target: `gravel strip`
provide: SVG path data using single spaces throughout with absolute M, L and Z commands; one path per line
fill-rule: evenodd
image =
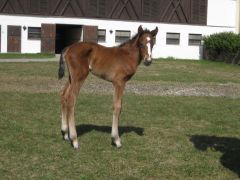
M 146 83 L 144 82 L 129 82 L 126 87 L 126 93 L 131 93 L 139 95 L 143 95 L 164 96 L 206 96 L 217 97 L 221 96 L 225 97 L 238 98 L 240 97 L 240 84 L 228 83 L 230 84 L 219 84 L 215 85 L 203 84 L 189 84 L 179 83 L 171 84 L 155 82 Z M 113 88 L 111 83 L 101 82 L 102 83 L 86 82 L 82 88 L 82 92 L 87 93 L 91 93 L 112 94 L 113 92 Z
M 240 84 L 236 83 L 219 84 L 203 83 L 177 83 L 169 82 L 171 83 L 163 82 L 149 82 L 129 81 L 126 86 L 125 93 L 130 93 L 140 95 L 165 96 L 200 96 L 221 97 L 240 98 Z M 61 80 L 59 81 L 55 78 L 50 78 L 48 77 L 44 78 L 26 77 L 28 78 L 18 77 L 20 78 L 12 77 L 5 78 L 0 76 L 0 92 L 24 92 L 35 93 L 60 92 L 66 83 L 67 79 Z M 86 81 L 81 89 L 81 93 L 100 94 L 113 94 L 113 87 L 111 83 L 96 78 L 86 80 Z

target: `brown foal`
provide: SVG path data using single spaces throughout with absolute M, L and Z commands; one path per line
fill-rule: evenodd
M 74 112 L 77 97 L 80 89 L 89 73 L 90 72 L 99 77 L 105 80 L 112 82 L 114 87 L 113 108 L 113 116 L 111 136 L 112 136 L 112 141 L 118 148 L 121 147 L 121 142 L 118 130 L 119 118 L 121 111 L 123 93 L 126 83 L 135 73 L 138 66 L 143 59 L 145 66 L 150 65 L 152 61 L 151 54 L 154 43 L 153 39 L 157 36 L 158 28 L 152 31 L 142 29 L 142 26 L 139 26 L 137 34 L 133 38 L 117 47 L 111 47 L 111 48 L 102 46 L 95 43 L 87 42 L 82 42 L 76 43 L 64 49 L 60 57 L 59 70 L 59 80 L 64 76 L 64 60 L 67 65 L 69 73 L 69 81 L 65 86 L 61 94 L 61 110 L 62 116 L 61 129 L 65 140 L 71 140 L 73 147 L 78 148 L 79 147 L 77 138 L 77 134 L 75 125 Z

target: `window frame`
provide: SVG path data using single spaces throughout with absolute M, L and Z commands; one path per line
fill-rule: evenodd
M 41 40 L 41 27 L 28 27 L 28 40 Z M 36 29 L 40 32 L 31 32 L 29 31 L 33 29 L 37 30 Z
M 166 45 L 180 45 L 181 34 L 179 33 L 171 32 L 167 32 L 166 35 Z M 174 37 L 174 36 L 180 36 L 178 38 Z M 167 36 L 172 35 L 173 37 L 169 37 Z M 177 42 L 174 42 L 175 41 Z
M 98 29 L 97 34 L 98 32 L 97 36 L 97 40 L 99 43 L 103 43 L 106 42 L 106 29 Z M 105 32 L 104 33 L 103 35 L 98 34 L 101 32 Z M 100 38 L 103 37 L 102 39 Z
M 202 44 L 202 38 L 203 38 L 202 34 L 189 33 L 188 36 L 188 45 L 191 46 L 201 46 Z M 200 38 L 190 38 L 190 36 L 200 36 Z M 199 43 L 196 43 L 197 40 Z
M 131 37 L 131 31 L 129 30 L 116 30 L 115 33 L 115 42 L 118 43 L 122 43 L 128 41 Z M 117 34 L 120 33 L 129 33 L 129 36 L 119 35 Z

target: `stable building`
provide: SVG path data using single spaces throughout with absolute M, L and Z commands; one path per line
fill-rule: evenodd
M 153 29 L 157 26 L 159 29 L 156 39 L 156 44 L 153 50 L 153 58 L 166 57 L 171 57 L 187 59 L 200 59 L 202 55 L 202 37 L 215 33 L 229 31 L 239 33 L 239 0 L 0 0 L 0 52 L 4 53 L 9 52 L 32 53 L 60 53 L 63 48 L 75 42 L 82 41 L 89 41 L 96 42 L 105 46 L 116 46 L 134 36 L 140 23 L 144 28 Z

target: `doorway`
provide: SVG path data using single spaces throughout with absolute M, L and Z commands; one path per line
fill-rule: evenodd
M 7 52 L 21 52 L 21 26 L 10 26 L 9 24 L 7 31 L 8 31 L 7 38 Z
M 80 25 L 72 25 L 60 24 L 56 24 L 56 30 L 55 49 L 55 53 L 57 54 L 61 53 L 64 48 L 76 42 L 78 42 L 82 40 L 82 26 Z

